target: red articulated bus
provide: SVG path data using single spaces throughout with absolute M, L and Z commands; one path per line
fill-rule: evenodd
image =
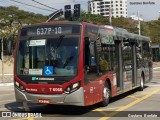
M 110 26 L 89 24 L 85 22 L 63 21 L 55 21 L 53 22 L 43 23 L 26 26 L 20 30 L 16 45 L 15 53 L 14 74 L 14 82 L 16 101 L 19 102 L 29 102 L 49 104 L 70 105 L 83 106 L 87 106 L 100 103 L 105 106 L 109 103 L 109 99 L 120 94 L 138 87 L 143 91 L 144 84 L 150 81 L 152 77 L 152 61 L 150 47 L 150 38 L 130 33 L 126 30 L 121 28 L 114 28 Z

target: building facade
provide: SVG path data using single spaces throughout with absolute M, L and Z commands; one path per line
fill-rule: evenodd
M 115 18 L 122 17 L 127 17 L 127 0 L 93 0 L 88 3 L 88 8 L 90 9 L 88 9 L 91 14 L 98 14 L 102 15 L 106 17 L 109 17 L 110 15 Z

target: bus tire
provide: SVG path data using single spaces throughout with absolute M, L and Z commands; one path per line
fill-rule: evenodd
M 105 107 L 106 106 L 108 105 L 110 99 L 110 95 L 111 91 L 109 87 L 108 83 L 106 83 L 103 90 L 103 101 L 101 102 L 101 106 Z
M 139 90 L 142 91 L 143 91 L 144 87 L 144 78 L 142 74 L 140 81 L 140 85 Z

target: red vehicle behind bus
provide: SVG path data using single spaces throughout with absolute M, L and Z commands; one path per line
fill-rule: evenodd
M 111 26 L 96 25 L 83 22 L 77 22 L 55 21 L 52 22 L 36 24 L 23 27 L 20 32 L 17 40 L 15 53 L 14 74 L 14 78 L 15 94 L 17 102 L 29 102 L 49 104 L 71 105 L 82 106 L 88 106 L 96 103 L 100 103 L 105 107 L 109 102 L 110 97 L 113 97 L 138 87 L 143 91 L 144 84 L 150 81 L 152 77 L 152 61 L 150 47 L 150 38 L 130 33 L 127 30 L 119 28 L 114 28 Z

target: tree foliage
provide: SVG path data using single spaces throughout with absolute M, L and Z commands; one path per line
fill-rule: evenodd
M 0 37 L 3 38 L 4 42 L 4 50 L 5 50 L 9 47 L 8 44 L 10 41 L 14 44 L 12 44 L 12 48 L 13 48 L 16 40 L 16 35 L 18 34 L 18 30 L 22 27 L 22 25 L 28 24 L 32 24 L 34 23 L 46 21 L 47 17 L 48 16 L 42 16 L 44 15 L 32 13 L 21 10 L 20 11 L 17 7 L 13 6 L 9 6 L 11 7 L 0 7 Z
M 151 38 L 152 42 L 153 43 L 160 44 L 160 18 L 159 20 L 155 20 L 146 22 L 145 21 L 141 21 L 141 35 L 147 36 Z M 123 17 L 121 18 L 112 18 L 112 26 L 117 27 L 123 28 L 129 31 L 130 32 L 137 34 L 138 34 L 138 21 L 133 20 L 128 18 L 123 18 Z M 106 17 L 99 15 L 95 15 L 88 13 L 87 13 L 83 11 L 80 18 L 74 20 L 76 20 L 86 22 L 92 23 L 94 24 L 107 25 L 111 24 L 109 23 L 109 19 L 110 18 Z

